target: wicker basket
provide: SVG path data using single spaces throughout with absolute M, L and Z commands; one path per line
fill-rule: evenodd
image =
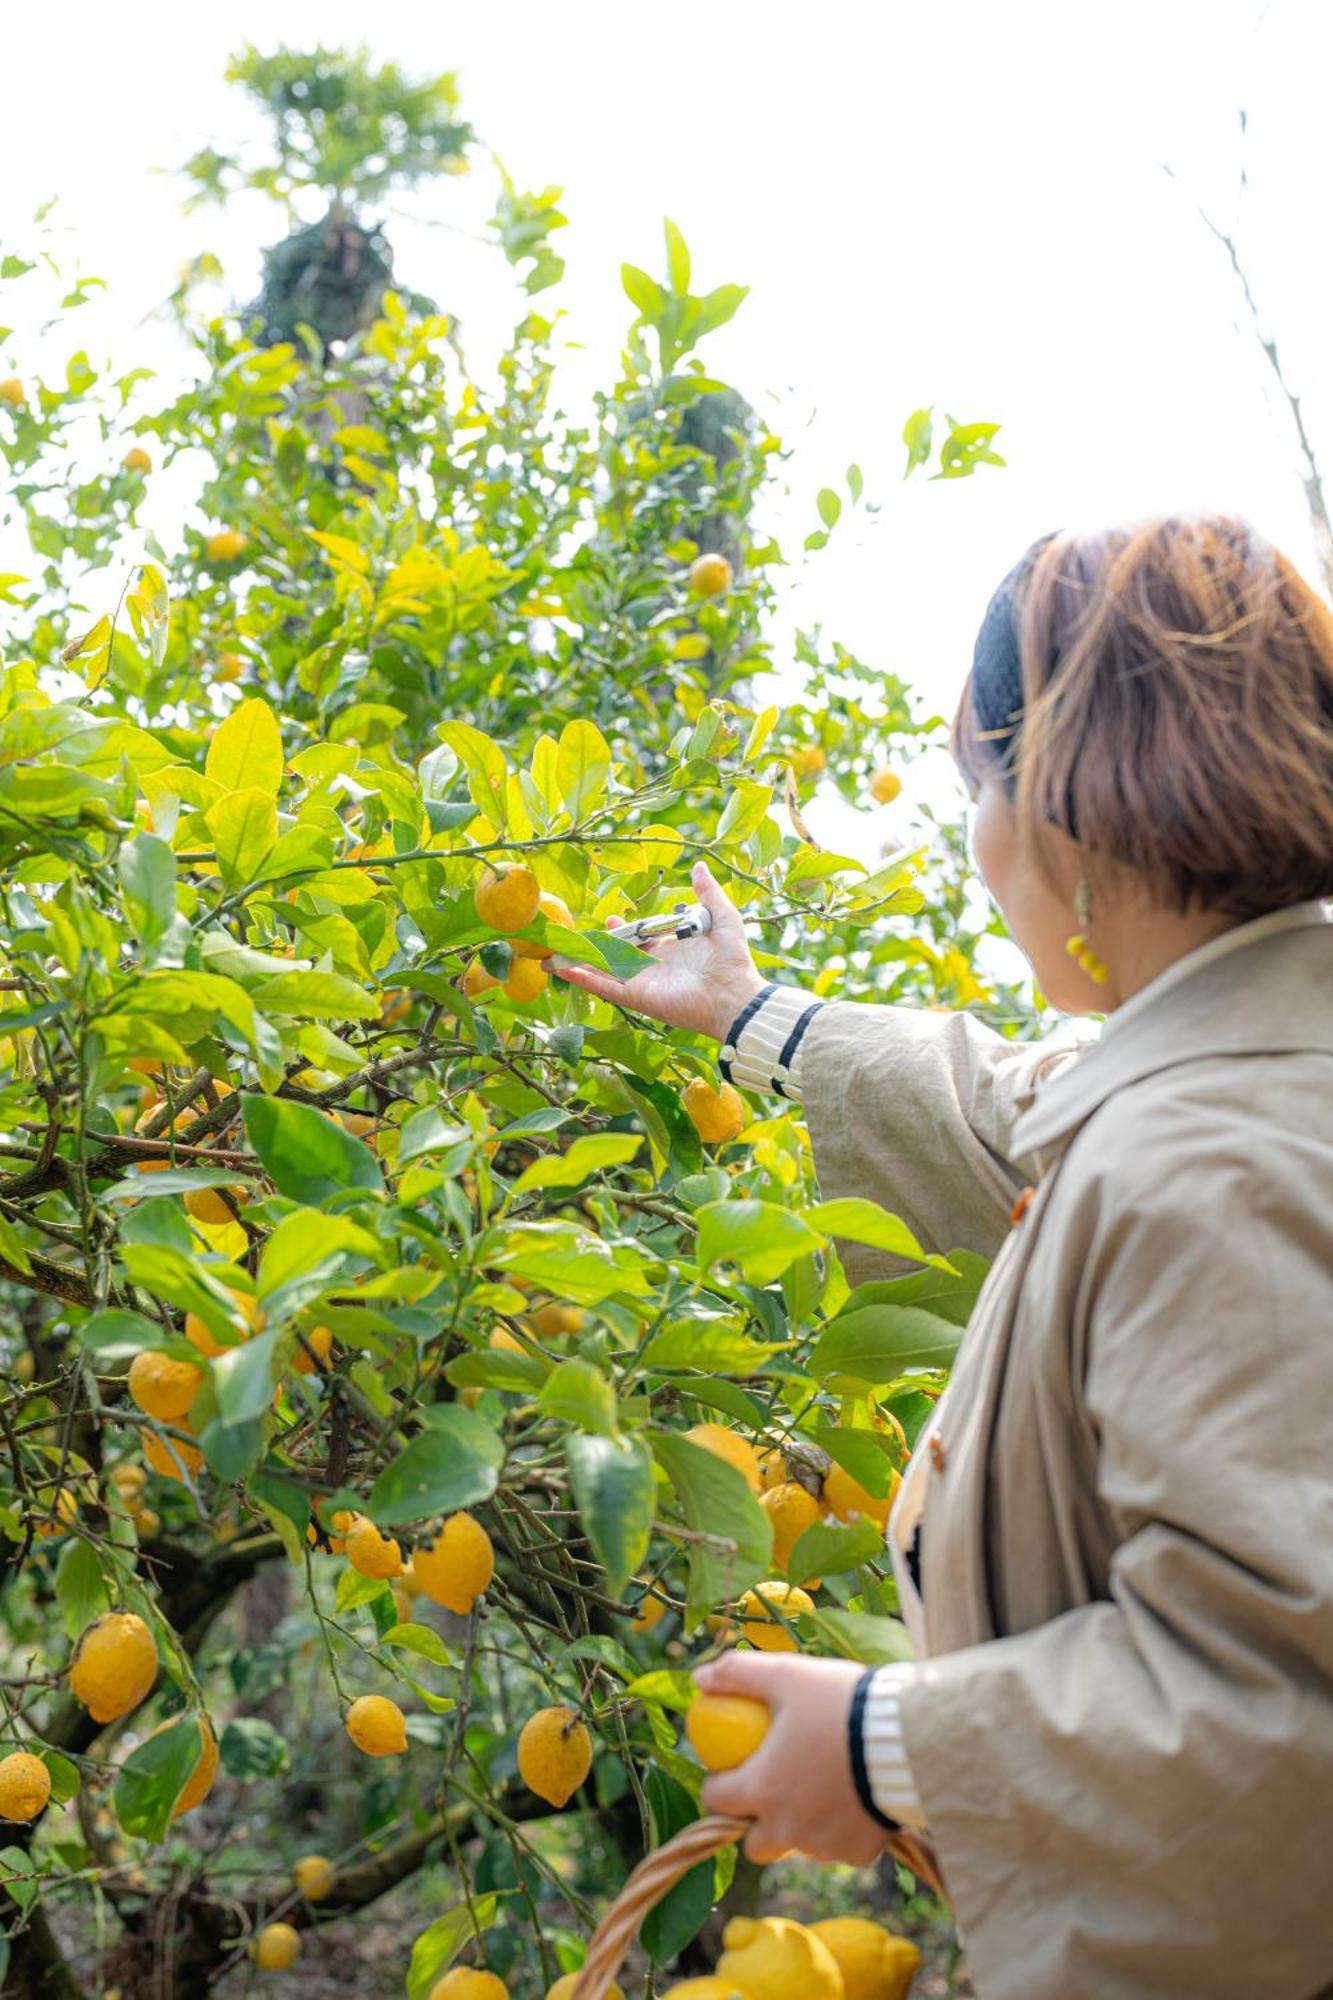
M 604 2000 L 632 1942 L 649 1911 L 696 1865 L 714 1856 L 725 1847 L 744 1838 L 750 1822 L 714 1814 L 691 1823 L 643 1861 L 632 1872 L 591 1939 L 586 1959 L 573 1990 L 572 2000 Z M 909 1832 L 892 1835 L 887 1844 L 890 1852 L 914 1871 L 927 1886 L 947 1901 L 947 1895 L 930 1843 Z

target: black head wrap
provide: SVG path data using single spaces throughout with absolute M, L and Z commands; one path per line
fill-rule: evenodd
M 1003 580 L 990 599 L 975 642 L 970 689 L 971 710 L 978 734 L 986 739 L 1006 778 L 1012 773 L 1016 758 L 1023 711 L 1023 678 L 1014 606 L 1018 587 L 1042 549 L 1054 538 L 1049 534 L 1035 542 Z

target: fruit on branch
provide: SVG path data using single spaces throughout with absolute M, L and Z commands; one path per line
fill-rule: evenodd
M 29 1823 L 43 1811 L 51 1795 L 51 1779 L 49 1770 L 41 1759 L 27 1752 L 14 1752 L 0 1760 L 0 1820 L 15 1823 Z
M 143 1440 L 143 1455 L 150 1468 L 163 1478 L 184 1484 L 184 1475 L 194 1476 L 203 1466 L 203 1455 L 196 1445 L 175 1437 L 168 1438 L 146 1431 Z M 189 1428 L 182 1422 L 177 1427 L 183 1429 Z
M 849 1522 L 859 1514 L 885 1528 L 901 1482 L 901 1475 L 895 1471 L 892 1476 L 889 1493 L 881 1497 L 873 1496 L 841 1466 L 835 1463 L 829 1469 L 824 1478 L 823 1497 L 825 1505 L 840 1521 Z
M 281 1971 L 290 1968 L 300 1954 L 302 1943 L 299 1932 L 292 1926 L 284 1922 L 274 1922 L 263 1927 L 255 1936 L 251 1949 L 254 1963 L 260 1970 Z
M 351 1704 L 345 1720 L 346 1731 L 353 1744 L 366 1755 L 378 1757 L 403 1753 L 407 1747 L 405 1718 L 396 1703 L 386 1697 L 371 1695 L 360 1697 Z
M 870 781 L 870 793 L 878 804 L 891 804 L 900 794 L 902 789 L 902 780 L 896 772 L 887 767 L 881 767 L 874 772 Z
M 165 1422 L 172 1422 L 187 1414 L 204 1379 L 203 1369 L 154 1349 L 142 1349 L 132 1360 L 127 1379 L 130 1395 L 140 1410 L 149 1416 Z
M 201 1715 L 196 1719 L 201 1739 L 201 1755 L 173 1809 L 172 1816 L 173 1821 L 203 1801 L 211 1791 L 217 1775 L 219 1764 L 219 1752 L 216 1740 L 207 1719 Z M 150 1734 L 156 1735 L 173 1726 L 180 1718 L 174 1715 L 158 1725 Z
M 737 1767 L 756 1752 L 770 1727 L 771 1714 L 766 1704 L 749 1697 L 698 1693 L 686 1713 L 685 1733 L 700 1760 L 710 1772 L 723 1772 Z
M 752 1491 L 760 1491 L 761 1479 L 758 1457 L 754 1447 L 736 1432 L 721 1424 L 706 1422 L 692 1427 L 683 1433 L 687 1441 L 710 1452 L 732 1466 L 742 1474 Z
M 792 1552 L 801 1535 L 821 1520 L 823 1511 L 819 1502 L 803 1485 L 791 1480 L 786 1480 L 762 1494 L 760 1502 L 773 1528 L 773 1568 L 784 1575 L 787 1570 Z M 818 1579 L 811 1579 L 812 1588 L 819 1588 Z
M 544 965 L 536 958 L 515 957 L 503 985 L 506 996 L 517 1003 L 526 1003 L 540 996 L 549 982 L 549 975 Z
M 192 1313 L 187 1313 L 184 1330 L 187 1340 L 208 1358 L 214 1358 L 231 1351 L 230 1347 L 219 1342 L 203 1319 Z M 264 1315 L 257 1299 L 251 1294 L 233 1290 L 231 1296 L 234 1306 L 244 1322 L 245 1328 L 244 1339 L 263 1329 Z
M 205 539 L 205 552 L 208 562 L 221 565 L 229 564 L 237 560 L 247 546 L 247 536 L 233 528 L 225 528 L 214 532 Z
M 574 919 L 568 907 L 560 897 L 551 892 L 541 891 L 539 898 L 538 912 L 551 923 L 566 929 L 574 929 Z M 554 947 L 529 940 L 515 939 L 512 948 L 516 957 L 544 960 L 552 955 Z
M 526 928 L 538 914 L 541 892 L 536 877 L 523 865 L 515 865 L 501 869 L 486 867 L 474 891 L 474 904 L 479 921 L 496 931 L 511 933 Z
M 106 1612 L 84 1629 L 73 1651 L 69 1673 L 71 1693 L 97 1723 L 107 1724 L 136 1707 L 148 1695 L 156 1678 L 158 1666 L 156 1646 L 148 1626 L 136 1613 Z
M 681 1104 L 700 1137 L 707 1144 L 724 1144 L 734 1140 L 746 1124 L 746 1109 L 741 1095 L 731 1084 L 724 1082 L 715 1087 L 705 1078 L 694 1078 L 681 1093 Z
M 347 1558 L 353 1569 L 367 1578 L 386 1580 L 400 1575 L 403 1565 L 400 1547 L 396 1539 L 383 1534 L 373 1522 L 365 1517 L 359 1517 L 346 1538 L 345 1548 Z
M 336 1872 L 333 1866 L 324 1856 L 311 1855 L 298 1858 L 293 1870 L 293 1879 L 298 1890 L 310 1902 L 317 1903 L 328 1895 L 334 1884 Z
M 185 1196 L 185 1207 L 194 1219 L 216 1228 L 236 1220 L 226 1197 L 237 1207 L 244 1206 L 248 1199 L 248 1192 L 242 1185 L 225 1188 L 199 1188 L 189 1190 Z
M 319 1325 L 304 1335 L 305 1344 L 299 1347 L 291 1365 L 295 1372 L 305 1374 L 315 1372 L 317 1360 L 323 1370 L 329 1366 L 333 1343 L 333 1334 L 327 1326 Z
M 152 458 L 143 447 L 136 445 L 127 450 L 122 459 L 122 467 L 125 471 L 145 475 L 152 471 Z
M 732 566 L 725 556 L 717 553 L 704 553 L 693 559 L 688 574 L 688 586 L 691 592 L 699 597 L 712 598 L 725 592 L 731 587 L 733 580 Z
M 523 1727 L 519 1738 L 517 1755 L 519 1774 L 530 1790 L 555 1808 L 563 1808 L 586 1780 L 592 1765 L 592 1741 L 587 1728 L 572 1709 L 562 1704 L 538 1710 Z
M 462 1967 L 455 1967 L 431 1987 L 428 2000 L 508 2000 L 508 1989 L 498 1976 L 486 1970 Z
M 789 1621 L 815 1610 L 813 1600 L 804 1589 L 779 1580 L 766 1580 L 742 1597 L 737 1634 L 759 1649 L 771 1651 L 798 1651 L 797 1639 L 781 1621 Z
M 462 1511 L 447 1518 L 431 1543 L 417 1548 L 412 1559 L 412 1570 L 419 1589 L 434 1602 L 460 1616 L 467 1615 L 492 1582 L 495 1565 L 493 1544 L 485 1528 L 472 1515 Z

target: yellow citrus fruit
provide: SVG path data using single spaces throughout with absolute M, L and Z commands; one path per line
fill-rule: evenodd
M 785 1575 L 794 1548 L 801 1535 L 821 1520 L 823 1511 L 819 1502 L 802 1484 L 788 1480 L 762 1493 L 761 1504 L 773 1527 L 773 1544 L 772 1567 Z M 818 1580 L 812 1580 L 813 1587 L 818 1588 Z
M 478 1385 L 466 1385 L 458 1391 L 457 1399 L 465 1408 L 476 1408 L 480 1403 L 483 1393 L 482 1388 Z
M 575 1335 L 582 1331 L 586 1320 L 586 1314 L 582 1308 L 552 1300 L 544 1303 L 531 1312 L 528 1318 L 536 1332 L 548 1338 Z
M 184 1330 L 186 1339 L 208 1358 L 214 1358 L 230 1351 L 229 1347 L 219 1342 L 204 1321 L 194 1313 L 187 1313 Z M 247 1331 L 243 1338 L 262 1329 L 264 1316 L 257 1300 L 253 1295 L 233 1290 L 231 1296 L 234 1308 L 244 1322 Z
M 150 1507 L 137 1507 L 131 1510 L 137 1535 L 141 1541 L 156 1535 L 161 1526 L 160 1516 Z
M 708 1975 L 680 1982 L 661 1995 L 659 2000 L 748 2000 L 734 1980 Z
M 721 1424 L 706 1422 L 691 1427 L 684 1434 L 686 1440 L 722 1459 L 742 1474 L 752 1491 L 760 1491 L 760 1475 L 758 1457 L 754 1447 L 736 1432 Z
M 243 1206 L 248 1199 L 247 1189 L 238 1185 L 223 1190 L 218 1188 L 200 1188 L 187 1191 L 184 1199 L 186 1209 L 194 1219 L 216 1227 L 224 1225 L 236 1219 L 224 1195 L 229 1196 L 236 1207 Z
M 520 1733 L 517 1755 L 520 1776 L 531 1791 L 551 1805 L 561 1809 L 585 1781 L 592 1766 L 593 1746 L 588 1730 L 571 1708 L 561 1705 L 546 1707 L 530 1717 Z
M 130 1367 L 127 1380 L 132 1399 L 145 1414 L 169 1423 L 187 1414 L 203 1380 L 203 1372 L 200 1368 L 152 1349 L 144 1349 L 135 1355 Z
M 578 1973 L 568 1973 L 557 1979 L 547 1992 L 546 2000 L 571 2000 L 578 1978 Z M 613 1981 L 606 1990 L 606 2000 L 625 2000 L 621 1987 Z
M 851 1916 L 827 1919 L 811 1924 L 808 1929 L 830 1950 L 842 1974 L 845 2000 L 906 2000 L 913 1979 L 923 1960 L 916 1946 L 905 1938 L 897 1937 L 869 1919 Z
M 681 1103 L 701 1139 L 707 1144 L 726 1144 L 737 1138 L 747 1122 L 746 1108 L 739 1092 L 730 1083 L 722 1082 L 715 1088 L 707 1079 L 700 1077 L 692 1080 L 681 1093 Z
M 320 1325 L 305 1334 L 306 1345 L 299 1347 L 291 1365 L 295 1372 L 305 1374 L 315 1372 L 315 1361 L 306 1349 L 310 1349 L 324 1367 L 329 1365 L 333 1343 L 333 1336 L 329 1327 Z
M 525 1003 L 539 997 L 549 983 L 549 975 L 541 961 L 531 957 L 515 957 L 511 964 L 509 972 L 503 983 L 505 994 L 517 1003 Z
M 108 1612 L 98 1617 L 83 1632 L 75 1646 L 70 1665 L 70 1688 L 75 1698 L 99 1724 L 112 1721 L 136 1707 L 151 1690 L 158 1668 L 156 1645 L 147 1624 L 134 1613 Z
M 414 1575 L 422 1592 L 434 1602 L 460 1616 L 468 1614 L 492 1582 L 495 1566 L 493 1545 L 485 1528 L 471 1515 L 462 1511 L 447 1518 L 430 1544 L 418 1547 L 413 1556 Z
M 215 532 L 206 539 L 205 546 L 206 558 L 213 563 L 225 564 L 236 560 L 247 546 L 247 538 L 239 531 L 230 527 Z
M 410 1601 L 422 1592 L 422 1587 L 415 1570 L 415 1555 L 406 1559 L 402 1572 L 394 1587 L 403 1591 Z
M 488 1971 L 462 1967 L 455 1967 L 432 1986 L 427 2000 L 508 2000 L 508 1989 L 498 1976 Z
M 560 897 L 550 892 L 542 891 L 539 897 L 538 912 L 552 924 L 568 929 L 574 929 L 574 919 L 568 907 Z M 516 956 L 543 960 L 552 955 L 553 947 L 548 945 L 526 940 L 515 940 L 512 949 Z
M 463 993 L 470 998 L 476 998 L 486 991 L 498 988 L 500 982 L 488 972 L 478 956 L 469 961 L 462 978 L 461 985 Z
M 198 1804 L 209 1794 L 215 1781 L 219 1765 L 218 1745 L 206 1717 L 199 1716 L 197 1720 L 201 1741 L 201 1754 L 173 1810 L 173 1821 Z M 150 1734 L 156 1735 L 173 1726 L 181 1718 L 172 1717 L 157 1726 Z
M 146 449 L 136 445 L 127 450 L 122 459 L 122 466 L 124 470 L 135 473 L 146 474 L 152 470 L 152 460 Z
M 401 1586 L 400 1581 L 393 1581 L 392 1588 L 396 1616 L 399 1623 L 413 1622 L 413 1599 Z
M 203 1455 L 196 1445 L 175 1437 L 169 1439 L 146 1432 L 143 1439 L 143 1455 L 151 1469 L 163 1478 L 184 1483 L 183 1472 L 193 1477 L 203 1466 Z M 182 1423 L 178 1428 L 186 1428 Z
M 0 400 L 15 408 L 22 406 L 26 401 L 26 394 L 21 380 L 15 376 L 0 380 Z
M 349 1708 L 345 1725 L 347 1733 L 356 1747 L 369 1756 L 385 1756 L 401 1753 L 407 1749 L 405 1718 L 395 1702 L 385 1697 L 373 1695 L 358 1698 Z
M 822 773 L 828 764 L 825 750 L 819 745 L 812 744 L 803 746 L 795 752 L 791 760 L 792 766 L 798 778 L 808 778 Z
M 860 1515 L 885 1528 L 901 1481 L 901 1475 L 895 1471 L 892 1475 L 889 1494 L 879 1497 L 872 1495 L 841 1466 L 835 1463 L 824 1476 L 823 1497 L 826 1508 L 841 1521 L 847 1522 Z
M 525 1354 L 530 1351 L 519 1338 L 508 1328 L 496 1327 L 491 1332 L 488 1338 L 488 1345 L 492 1350 Z
M 843 2000 L 843 1979 L 831 1950 L 806 1927 L 786 1918 L 737 1916 L 728 1921 L 723 1932 L 724 1949 L 717 1962 L 717 1976 L 734 1979 L 749 2000 L 825 2000 Z
M 74 1492 L 68 1487 L 62 1486 L 49 1498 L 38 1503 L 38 1517 L 34 1526 L 34 1534 L 41 1538 L 52 1538 L 64 1534 L 74 1523 L 77 1517 L 77 1501 Z
M 495 930 L 507 933 L 519 931 L 530 924 L 538 913 L 541 893 L 537 879 L 528 868 L 518 865 L 502 869 L 486 868 L 474 891 L 474 904 L 479 920 Z
M 688 573 L 688 587 L 694 594 L 704 597 L 715 597 L 729 589 L 733 581 L 733 569 L 726 557 L 718 553 L 703 553 L 694 559 Z
M 790 1621 L 815 1609 L 813 1600 L 804 1589 L 783 1582 L 771 1580 L 760 1583 L 742 1598 L 738 1634 L 760 1650 L 779 1651 L 798 1651 L 797 1639 L 781 1621 L 782 1617 Z
M 126 1461 L 120 1461 L 111 1468 L 109 1475 L 110 1481 L 127 1505 L 133 1506 L 133 1496 L 141 1497 L 147 1486 L 147 1474 L 142 1466 Z
M 760 1491 L 766 1492 L 786 1481 L 788 1477 L 785 1452 L 780 1448 L 773 1448 L 759 1454 Z
M 374 1523 L 365 1517 L 360 1517 L 347 1536 L 345 1545 L 347 1558 L 353 1569 L 364 1576 L 374 1579 L 388 1579 L 400 1574 L 402 1567 L 401 1551 L 397 1540 L 382 1533 Z
M 755 1753 L 769 1730 L 771 1715 L 767 1705 L 750 1697 L 698 1693 L 686 1714 L 684 1731 L 704 1767 L 714 1773 L 734 1769 Z
M 51 1777 L 46 1765 L 41 1759 L 27 1752 L 15 1752 L 0 1759 L 0 1820 L 17 1823 L 32 1821 L 45 1807 L 51 1795 Z
M 651 1594 L 646 1594 L 642 1599 L 637 1613 L 631 1621 L 631 1630 L 637 1634 L 647 1634 L 654 1630 L 666 1615 L 669 1607 L 663 1602 L 661 1598 Z
M 902 791 L 902 781 L 896 772 L 886 767 L 881 767 L 873 773 L 870 783 L 870 790 L 873 798 L 880 804 L 892 803 Z
M 333 1866 L 326 1858 L 319 1855 L 311 1855 L 299 1858 L 294 1867 L 293 1875 L 296 1886 L 302 1895 L 312 1903 L 321 1901 L 327 1896 L 334 1884 L 336 1872 Z
M 259 1969 L 281 1971 L 290 1968 L 300 1954 L 302 1943 L 299 1932 L 292 1926 L 284 1922 L 275 1922 L 265 1926 L 257 1932 L 251 1947 L 254 1962 Z
M 247 663 L 244 656 L 230 650 L 219 655 L 213 676 L 215 682 L 221 684 L 233 684 L 243 677 Z

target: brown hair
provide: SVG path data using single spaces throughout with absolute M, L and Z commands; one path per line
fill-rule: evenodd
M 1051 873 L 1054 827 L 1068 831 L 1090 852 L 1134 868 L 1157 901 L 1251 917 L 1304 900 L 1333 897 L 1333 615 L 1291 563 L 1238 518 L 1199 516 L 1165 518 L 1097 533 L 1055 535 L 1037 550 L 1016 588 L 1014 615 L 1022 666 L 1023 708 L 1016 749 L 1008 761 L 977 723 L 968 679 L 953 728 L 954 757 L 970 779 L 1002 777 L 1014 792 L 1020 825 L 1040 866 Z

